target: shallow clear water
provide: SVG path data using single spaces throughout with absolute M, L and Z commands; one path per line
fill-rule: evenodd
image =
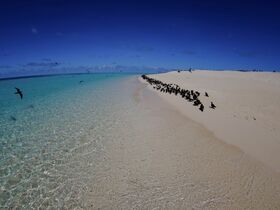
M 8 208 L 25 207 L 25 208 L 51 206 L 58 208 L 63 207 L 67 200 L 69 208 L 81 205 L 81 196 L 86 189 L 87 180 L 94 177 L 94 168 L 103 149 L 104 133 L 110 130 L 110 126 L 114 123 L 114 115 L 118 108 L 125 108 L 121 105 L 132 95 L 124 93 L 125 89 L 121 88 L 121 83 L 132 75 L 122 74 L 90 74 L 88 75 L 69 75 L 50 77 L 30 78 L 0 81 L 0 184 L 1 188 L 0 195 L 0 207 Z M 22 89 L 24 94 L 23 101 L 15 94 L 14 86 Z M 80 84 L 81 80 L 85 81 Z

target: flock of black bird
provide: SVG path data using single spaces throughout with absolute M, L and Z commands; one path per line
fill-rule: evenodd
M 149 77 L 145 75 L 142 75 L 142 78 L 148 82 L 149 84 L 153 86 L 153 88 L 161 92 L 172 94 L 179 95 L 186 100 L 193 103 L 193 106 L 198 106 L 200 111 L 203 112 L 204 110 L 204 104 L 200 101 L 199 96 L 201 95 L 200 92 L 192 90 L 187 90 L 179 87 L 178 85 L 174 84 L 169 84 L 163 83 L 163 82 Z M 215 105 L 212 101 L 209 107 L 209 108 L 214 109 L 217 107 Z M 206 91 L 204 95 L 205 97 L 209 97 L 208 93 Z

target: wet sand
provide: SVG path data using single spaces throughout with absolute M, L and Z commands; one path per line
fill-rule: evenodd
M 87 186 L 88 190 L 84 198 L 84 208 L 93 209 L 279 209 L 280 203 L 280 176 L 275 171 L 249 156 L 237 147 L 225 143 L 202 125 L 185 116 L 175 107 L 168 104 L 154 92 L 149 90 L 146 85 L 133 78 L 123 85 L 135 90 L 131 98 L 134 106 L 118 114 L 122 116 L 121 120 L 114 123 L 119 126 L 113 126 L 104 134 L 103 139 L 112 139 L 105 142 L 100 164 L 96 169 L 96 173 L 92 183 Z

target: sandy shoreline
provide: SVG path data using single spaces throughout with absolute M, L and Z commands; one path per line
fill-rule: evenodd
M 201 112 L 190 103 L 178 96 L 162 93 L 153 89 L 150 85 L 148 87 L 153 90 L 166 101 L 174 106 L 182 113 L 193 120 L 201 124 L 213 133 L 220 139 L 232 145 L 236 146 L 253 157 L 279 172 L 280 168 L 280 111 L 279 107 L 280 103 L 280 74 L 270 73 L 243 72 L 225 71 L 221 72 L 217 71 L 201 71 L 185 72 L 171 72 L 159 74 L 147 75 L 150 77 L 161 81 L 165 83 L 171 83 L 179 85 L 182 88 L 196 90 L 202 92 L 201 100 L 205 106 L 204 112 Z M 211 100 L 218 106 L 215 110 L 209 108 Z M 205 90 L 209 94 L 209 98 L 204 96 Z
M 2 133 L 8 133 L 2 142 L 4 155 L 11 148 L 17 149 L 2 161 L 7 169 L 0 167 L 1 182 L 0 197 L 0 209 L 30 208 L 90 209 L 234 209 L 280 209 L 280 176 L 275 170 L 243 152 L 238 147 L 227 144 L 208 128 L 189 116 L 183 114 L 176 104 L 167 103 L 165 96 L 159 97 L 156 92 L 151 90 L 134 75 L 112 78 L 98 84 L 94 75 L 88 75 L 83 78 L 86 82 L 74 88 L 70 87 L 50 95 L 44 102 L 36 103 L 34 109 L 21 111 L 17 122 L 10 122 L 6 128 L 10 128 L 11 133 L 2 128 Z M 182 109 L 187 109 L 198 116 L 206 116 L 212 113 L 212 120 L 222 107 L 221 100 L 215 97 L 216 110 L 210 110 L 206 105 L 204 113 L 182 100 Z M 14 128 L 19 128 L 20 135 L 11 135 Z M 82 80 L 73 77 L 68 84 Z M 59 78 L 52 78 L 55 84 L 61 83 Z M 215 92 L 209 89 L 209 95 L 214 96 Z M 170 102 L 177 102 L 172 97 Z M 39 121 L 32 121 L 37 117 Z M 41 85 L 41 80 L 36 80 Z M 46 85 L 39 88 L 45 89 Z
M 133 104 L 121 113 L 120 121 L 115 123 L 122 126 L 112 127 L 111 132 L 106 132 L 104 137 L 110 139 L 104 146 L 104 159 L 99 166 L 92 184 L 88 185 L 89 191 L 85 198 L 87 202 L 86 206 L 90 209 L 211 209 L 278 209 L 280 203 L 279 199 L 280 193 L 280 176 L 268 167 L 250 157 L 236 147 L 225 144 L 217 139 L 213 133 L 194 121 L 182 115 L 175 106 L 165 103 L 164 99 L 157 96 L 155 92 L 148 90 L 146 86 L 135 78 L 125 84 L 125 89 L 133 90 L 131 97 Z M 114 134 L 113 138 L 109 136 Z

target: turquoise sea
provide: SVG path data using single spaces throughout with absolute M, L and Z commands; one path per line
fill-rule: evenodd
M 5 80 L 0 81 L 0 205 L 0 209 L 36 209 L 83 208 L 83 194 L 87 189 L 88 182 L 92 181 L 95 174 L 95 169 L 102 157 L 104 142 L 113 139 L 114 135 L 110 133 L 111 129 L 118 124 L 120 119 L 121 113 L 126 111 L 129 106 L 133 106 L 133 90 L 124 84 L 131 78 L 137 78 L 133 74 L 102 74 L 66 75 Z M 24 96 L 22 100 L 14 94 L 16 86 L 23 91 Z

